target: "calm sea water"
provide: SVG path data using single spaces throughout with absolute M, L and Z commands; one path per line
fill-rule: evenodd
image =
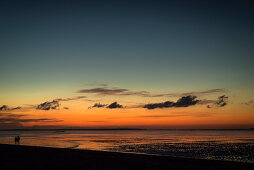
M 21 144 L 23 145 L 56 147 L 63 148 L 84 149 L 123 152 L 129 152 L 151 154 L 165 155 L 181 157 L 186 157 L 206 159 L 224 160 L 228 160 L 254 163 L 254 130 L 225 130 L 227 131 L 219 130 L 84 130 L 76 131 L 72 130 L 68 131 L 0 131 L 0 143 L 5 144 L 14 144 L 14 136 L 19 135 L 21 136 Z

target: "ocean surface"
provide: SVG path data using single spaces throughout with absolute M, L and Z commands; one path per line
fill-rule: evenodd
M 121 152 L 127 152 L 149 154 L 165 155 L 179 157 L 186 157 L 203 159 L 226 160 L 254 163 L 254 130 L 74 130 L 56 131 L 0 131 L 0 144 L 14 144 L 14 137 L 18 134 L 21 138 L 20 144 L 24 145 L 39 146 L 45 146 L 63 148 L 65 148 L 99 150 Z

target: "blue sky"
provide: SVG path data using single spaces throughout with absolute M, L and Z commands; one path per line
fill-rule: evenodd
M 6 96 L 16 92 L 24 93 L 28 91 L 34 91 L 45 88 L 66 91 L 73 94 L 83 83 L 100 82 L 109 84 L 113 86 L 126 87 L 139 90 L 168 91 L 182 91 L 203 90 L 215 88 L 227 88 L 236 91 L 250 91 L 254 84 L 253 75 L 254 71 L 253 64 L 254 60 L 253 41 L 254 37 L 253 4 L 249 1 L 149 1 L 64 1 L 1 1 L 0 14 L 1 18 L 0 29 L 0 65 L 1 87 L 0 92 Z

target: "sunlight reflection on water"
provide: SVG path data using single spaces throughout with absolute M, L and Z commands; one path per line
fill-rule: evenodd
M 61 132 L 55 131 L 0 131 L 0 143 L 10 144 L 14 144 L 14 136 L 19 135 L 21 136 L 21 144 L 25 145 L 57 147 L 64 148 L 71 148 L 84 149 L 97 150 L 141 153 L 165 155 L 209 159 L 229 160 L 246 162 L 250 162 L 254 163 L 254 131 L 215 131 L 203 131 L 196 131 L 162 130 L 99 130 L 95 131 L 91 130 L 83 130 L 81 131 L 65 131 Z

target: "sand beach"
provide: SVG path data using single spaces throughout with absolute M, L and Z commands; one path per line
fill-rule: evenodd
M 141 154 L 123 153 L 99 151 L 84 150 L 60 148 L 40 147 L 31 146 L 15 145 L 0 144 L 0 157 L 1 163 L 0 168 L 4 170 L 15 169 L 23 169 L 30 170 L 28 169 L 39 170 L 54 170 L 58 169 L 65 170 L 69 169 L 74 170 L 79 170 L 83 169 L 92 170 L 115 170 L 119 169 L 123 170 L 132 169 L 140 169 L 144 170 L 149 169 L 153 170 L 158 169 L 167 169 L 174 170 L 172 169 L 195 170 L 205 170 L 232 169 L 230 170 L 239 169 L 246 170 L 250 169 L 254 169 L 254 164 L 248 163 L 225 161 L 205 160 L 173 157 L 165 156 L 147 155 Z

